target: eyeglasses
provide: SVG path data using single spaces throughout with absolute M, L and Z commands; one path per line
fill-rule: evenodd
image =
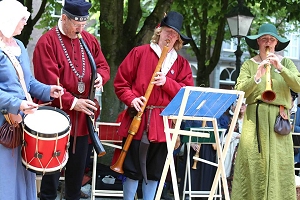
M 81 28 L 79 27 L 84 28 L 85 28 L 86 24 L 77 24 L 73 23 L 71 19 L 68 17 L 69 20 L 75 28 Z
M 273 37 L 260 37 L 262 38 L 258 38 L 263 42 L 271 41 L 270 42 L 272 43 L 276 41 L 277 41 L 277 39 Z

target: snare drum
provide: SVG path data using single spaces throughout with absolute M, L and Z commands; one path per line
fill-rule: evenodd
M 21 153 L 22 155 L 22 163 L 26 168 L 39 174 L 47 174 L 59 171 L 66 165 L 68 159 L 69 135 L 71 127 L 70 119 L 68 115 L 63 111 L 57 108 L 48 106 L 44 106 L 39 108 L 33 114 L 29 114 L 25 115 L 24 119 L 23 128 L 23 141 Z

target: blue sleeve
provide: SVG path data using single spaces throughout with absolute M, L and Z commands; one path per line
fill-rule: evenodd
M 230 121 L 229 117 L 227 115 L 223 114 L 217 121 L 218 121 L 218 127 L 221 128 L 227 129 L 228 127 L 228 125 Z
M 50 86 L 44 84 L 36 80 L 32 74 L 30 66 L 30 61 L 27 50 L 25 48 L 22 42 L 21 42 L 17 40 L 20 47 L 21 47 L 22 53 L 20 57 L 19 56 L 19 61 L 22 67 L 24 75 L 25 82 L 26 84 L 27 90 L 31 96 L 32 96 L 43 101 L 49 101 L 53 98 L 50 97 L 50 90 L 51 90 Z

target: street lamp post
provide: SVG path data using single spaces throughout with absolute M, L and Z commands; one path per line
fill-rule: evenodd
M 236 51 L 234 52 L 236 57 L 236 73 L 235 82 L 237 78 L 239 76 L 241 64 L 241 57 L 243 53 L 242 49 L 241 51 L 240 43 L 241 37 L 237 37 L 238 40 L 237 47 Z
M 238 2 L 237 6 L 233 7 L 231 11 L 226 16 L 230 31 L 231 35 L 231 37 L 236 37 L 238 40 L 237 46 L 237 50 L 235 51 L 236 59 L 236 77 L 234 77 L 235 83 L 238 76 L 239 76 L 241 65 L 241 57 L 243 53 L 241 49 L 240 44 L 241 38 L 245 37 L 247 35 L 251 25 L 254 18 L 254 16 L 247 7 L 243 5 L 243 0 L 238 0 Z

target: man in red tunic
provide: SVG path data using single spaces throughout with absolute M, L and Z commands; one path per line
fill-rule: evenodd
M 114 83 L 115 90 L 117 97 L 130 108 L 140 111 L 146 100 L 144 96 L 149 84 L 154 84 L 152 92 L 148 100 L 141 122 L 139 129 L 133 139 L 128 151 L 123 165 L 124 173 L 126 179 L 123 184 L 124 200 L 133 200 L 138 186 L 138 181 L 143 179 L 142 187 L 144 200 L 153 200 L 156 192 L 157 184 L 160 179 L 167 154 L 166 138 L 165 137 L 163 119 L 160 114 L 165 107 L 169 104 L 172 99 L 183 86 L 193 86 L 193 81 L 192 72 L 188 61 L 177 53 L 190 39 L 180 33 L 183 20 L 181 13 L 170 11 L 161 22 L 159 27 L 156 28 L 152 37 L 151 44 L 148 44 L 133 48 L 121 64 L 118 69 Z M 132 119 L 127 112 L 122 121 L 118 133 L 126 139 Z M 169 48 L 167 55 L 162 65 L 161 71 L 156 73 L 155 81 L 150 83 L 151 79 L 163 50 L 167 43 Z M 146 155 L 138 155 L 146 141 L 141 141 L 143 134 L 150 143 Z M 146 157 L 146 168 L 140 165 L 140 160 Z M 146 177 L 142 171 L 146 171 Z
M 62 97 L 62 109 L 69 115 L 71 123 L 69 157 L 66 167 L 65 176 L 65 198 L 74 200 L 80 198 L 82 178 L 83 178 L 88 147 L 88 131 L 86 115 L 93 115 L 97 109 L 97 105 L 93 101 L 88 98 L 91 84 L 91 64 L 84 48 L 76 34 L 80 33 L 91 53 L 96 65 L 97 78 L 94 83 L 95 88 L 100 88 L 110 79 L 110 69 L 106 60 L 101 50 L 99 43 L 95 37 L 84 30 L 88 17 L 91 4 L 83 0 L 66 0 L 57 26 L 51 29 L 40 38 L 34 50 L 33 59 L 35 77 L 40 81 L 47 84 L 56 84 L 58 77 L 65 93 Z M 41 187 L 40 199 L 45 200 L 55 199 L 57 195 L 57 189 L 59 181 L 60 172 L 43 176 Z M 55 99 L 51 105 L 60 108 L 60 101 Z

